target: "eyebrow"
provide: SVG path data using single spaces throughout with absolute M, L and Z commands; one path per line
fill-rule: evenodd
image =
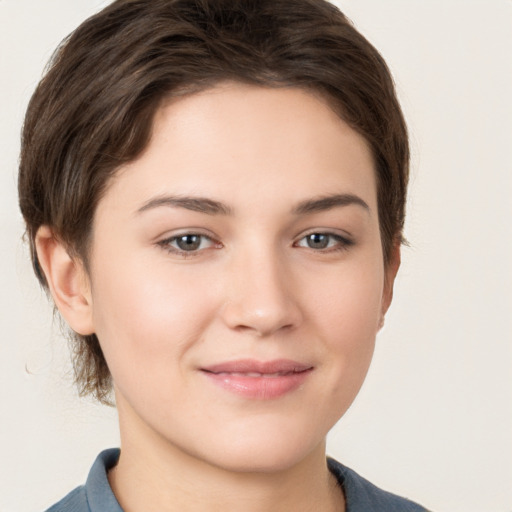
M 220 202 L 208 198 L 183 196 L 160 196 L 152 199 L 146 202 L 142 207 L 137 210 L 137 213 L 141 213 L 151 209 L 157 208 L 163 206 L 182 208 L 210 215 L 229 215 L 233 212 L 230 207 Z
M 135 212 L 139 214 L 149 210 L 164 206 L 182 208 L 193 211 L 210 215 L 231 215 L 233 212 L 229 206 L 219 201 L 203 197 L 179 196 L 161 196 L 149 200 Z M 302 215 L 323 212 L 338 207 L 342 207 L 352 205 L 359 205 L 370 213 L 370 208 L 366 202 L 358 196 L 351 194 L 333 194 L 303 201 L 293 208 L 292 213 L 296 215 Z
M 293 213 L 297 215 L 316 213 L 329 210 L 338 207 L 342 207 L 352 205 L 356 205 L 360 206 L 370 213 L 370 208 L 364 200 L 358 196 L 351 194 L 332 194 L 334 195 L 323 196 L 318 198 L 302 201 L 293 209 Z

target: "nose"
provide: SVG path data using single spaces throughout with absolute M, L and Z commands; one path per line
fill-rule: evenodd
M 244 331 L 259 337 L 269 336 L 280 331 L 295 329 L 302 322 L 302 313 L 298 299 L 299 293 L 290 268 L 274 250 L 267 250 L 235 258 L 231 263 L 227 276 L 226 288 L 228 292 L 222 311 L 222 316 L 225 323 L 229 328 L 239 331 Z

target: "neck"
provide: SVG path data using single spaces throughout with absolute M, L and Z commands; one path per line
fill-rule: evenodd
M 237 471 L 216 466 L 182 451 L 153 432 L 142 435 L 135 429 L 123 429 L 121 420 L 121 455 L 117 466 L 109 472 L 109 482 L 124 512 L 140 512 L 145 510 L 203 512 L 217 511 L 232 512 L 243 510 L 247 512 L 282 512 L 292 510 L 299 512 L 309 512 L 321 510 L 325 512 L 341 512 L 345 510 L 343 494 L 335 479 L 328 470 L 325 455 L 325 443 L 321 444 L 303 459 L 291 466 L 270 471 Z

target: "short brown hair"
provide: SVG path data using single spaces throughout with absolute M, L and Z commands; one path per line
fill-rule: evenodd
M 35 272 L 45 288 L 47 283 L 39 264 L 34 242 L 38 228 L 45 224 L 87 266 L 87 254 L 94 212 L 109 179 L 121 165 L 135 159 L 149 142 L 154 114 L 164 99 L 205 89 L 223 81 L 230 80 L 269 87 L 299 87 L 321 93 L 336 112 L 368 141 L 374 156 L 378 190 L 378 208 L 384 259 L 388 261 L 394 244 L 401 241 L 404 222 L 409 156 L 407 131 L 388 68 L 378 52 L 337 8 L 325 0 L 117 0 L 79 26 L 58 48 L 28 107 L 23 131 L 19 178 L 19 202 L 26 224 Z M 111 387 L 110 374 L 97 337 L 74 334 L 74 363 L 76 380 L 81 394 L 93 393 L 101 402 L 107 402 Z

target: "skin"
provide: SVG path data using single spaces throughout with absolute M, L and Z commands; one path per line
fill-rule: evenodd
M 393 280 L 399 265 L 399 250 L 396 246 L 390 263 L 384 267 L 379 227 L 375 173 L 371 153 L 364 139 L 333 113 L 324 100 L 298 88 L 271 89 L 231 83 L 167 103 L 156 113 L 152 139 L 142 156 L 118 171 L 98 206 L 94 220 L 89 274 L 70 256 L 48 227 L 41 228 L 37 238 L 38 253 L 58 308 L 75 332 L 97 334 L 113 377 L 120 424 L 122 456 L 108 479 L 125 512 L 145 510 L 220 510 L 275 511 L 344 510 L 344 498 L 325 465 L 325 435 L 350 406 L 362 384 L 370 364 L 376 336 L 391 300 Z M 302 385 L 278 397 L 257 399 L 241 396 L 214 383 L 203 371 L 206 366 L 238 359 L 267 360 L 290 359 L 312 367 Z M 176 236 L 201 235 L 198 247 Z M 318 201 L 336 195 L 334 201 Z

